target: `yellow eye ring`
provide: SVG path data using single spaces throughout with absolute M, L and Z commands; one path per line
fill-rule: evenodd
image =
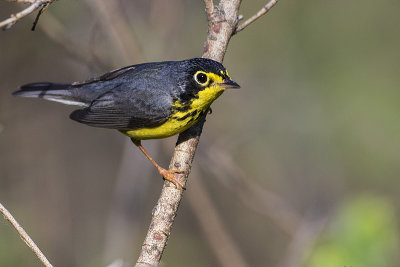
M 197 71 L 194 75 L 194 78 L 197 83 L 203 86 L 207 85 L 209 81 L 209 77 L 208 76 L 205 72 L 201 71 Z

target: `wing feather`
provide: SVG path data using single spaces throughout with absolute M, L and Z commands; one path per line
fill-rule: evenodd
M 123 130 L 130 130 L 142 128 L 149 128 L 158 126 L 165 122 L 170 117 L 170 108 L 172 104 L 172 99 L 168 92 L 160 90 L 143 90 L 132 88 L 127 88 L 121 86 L 105 93 L 93 101 L 89 107 L 75 111 L 70 115 L 71 119 L 91 126 Z

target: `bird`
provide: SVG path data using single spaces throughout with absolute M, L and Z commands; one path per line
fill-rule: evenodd
M 174 175 L 182 172 L 178 170 L 168 170 L 158 165 L 142 146 L 141 140 L 165 138 L 181 133 L 197 123 L 209 110 L 211 104 L 228 88 L 241 88 L 238 84 L 232 80 L 224 66 L 216 61 L 204 58 L 192 58 L 179 61 L 150 62 L 123 67 L 85 81 L 66 83 L 39 82 L 22 85 L 13 95 L 21 97 L 34 98 L 40 98 L 65 104 L 79 106 L 79 109 L 73 111 L 70 115 L 71 119 L 89 126 L 113 129 L 117 130 L 131 138 L 132 142 L 138 147 L 164 178 L 180 188 L 184 188 Z

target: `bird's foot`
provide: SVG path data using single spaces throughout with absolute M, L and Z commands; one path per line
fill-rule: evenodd
M 185 189 L 185 188 L 182 183 L 178 181 L 174 174 L 179 174 L 183 173 L 183 171 L 177 170 L 169 170 L 159 167 L 158 170 L 160 174 L 164 177 L 164 179 L 169 181 L 175 185 L 178 189 Z

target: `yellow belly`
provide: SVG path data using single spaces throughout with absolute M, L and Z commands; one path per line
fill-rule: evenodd
M 171 118 L 161 125 L 153 128 L 144 128 L 133 130 L 126 130 L 120 131 L 130 137 L 138 140 L 151 139 L 156 139 L 169 137 L 177 134 L 182 132 L 186 130 L 192 126 L 198 121 L 200 117 L 200 112 L 194 116 L 190 116 L 183 120 L 177 120 L 175 115 L 171 117 Z M 180 118 L 182 117 L 177 117 Z

